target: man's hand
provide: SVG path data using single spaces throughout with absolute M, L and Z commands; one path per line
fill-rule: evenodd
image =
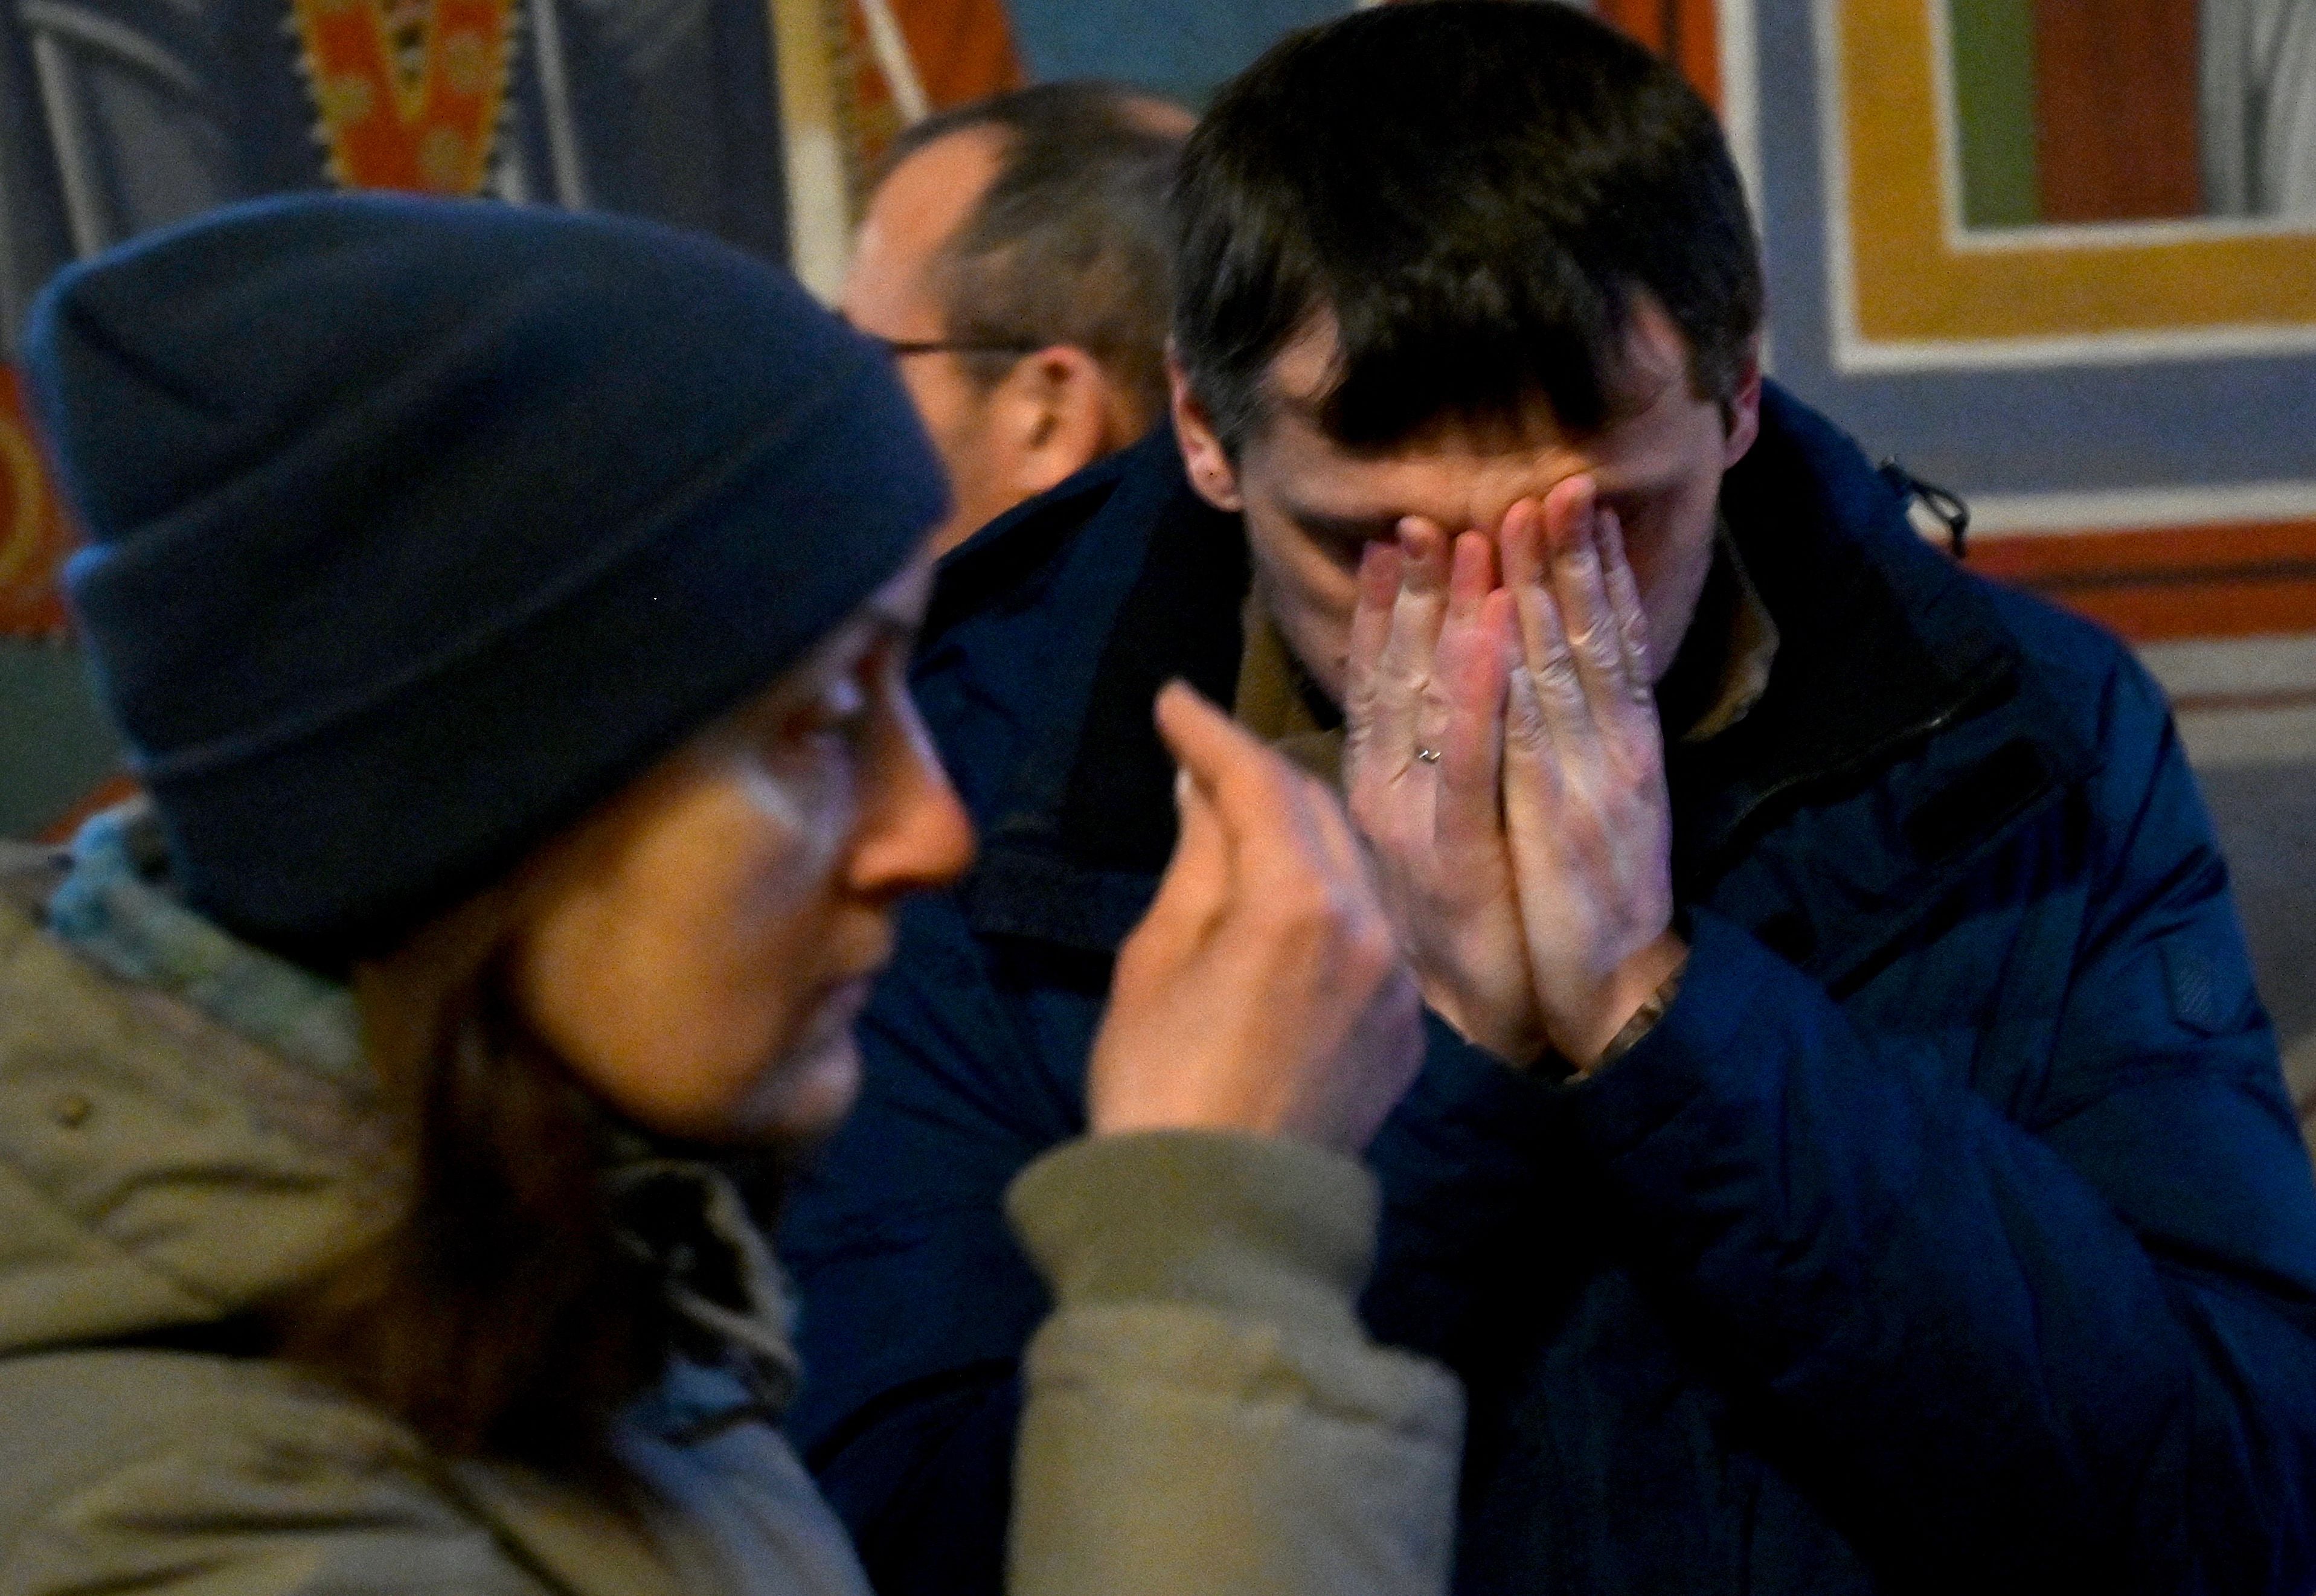
M 1547 1035 L 1529 964 L 1501 799 L 1501 727 L 1514 631 L 1511 596 L 1496 586 L 1492 548 L 1485 536 L 1469 531 L 1450 542 L 1437 526 L 1412 517 L 1400 527 L 1400 544 L 1372 543 L 1362 564 L 1347 671 L 1345 784 L 1351 814 L 1372 847 L 1385 908 L 1407 951 L 1426 1001 L 1466 1039 L 1509 1061 L 1524 1065 L 1544 1052 Z
M 1150 911 L 1119 950 L 1109 1011 L 1092 1048 L 1089 1082 L 1089 1127 L 1097 1134 L 1161 1128 L 1231 1129 L 1304 1139 L 1346 1154 L 1362 1150 L 1421 1069 L 1423 1049 L 1417 996 L 1346 819 L 1332 795 L 1184 685 L 1172 683 L 1158 697 L 1159 728 L 1179 763 L 1180 841 Z
M 1686 951 L 1671 932 L 1670 809 L 1649 659 L 1649 630 L 1614 512 L 1599 505 L 1592 478 L 1581 476 L 1557 485 L 1541 505 L 1525 500 L 1508 512 L 1500 537 L 1505 579 L 1518 617 L 1519 662 L 1511 666 L 1505 719 L 1504 817 L 1536 988 L 1551 1042 L 1581 1070 L 1591 1068 L 1617 1032 L 1680 965 Z

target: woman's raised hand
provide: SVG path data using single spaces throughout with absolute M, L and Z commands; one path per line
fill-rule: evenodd
M 1094 1134 L 1165 1128 L 1206 1128 L 1295 1137 L 1347 1153 L 1362 1149 L 1413 1079 L 1423 1057 L 1419 1001 L 1357 842 L 1333 795 L 1179 682 L 1158 696 L 1158 727 L 1179 764 L 1180 841 L 1150 911 L 1119 950 L 1109 1011 L 1093 1047 L 1089 1076 L 1089 1124 Z

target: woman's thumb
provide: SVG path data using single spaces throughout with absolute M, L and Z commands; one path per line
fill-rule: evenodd
M 1145 924 L 1164 921 L 1171 931 L 1198 937 L 1226 905 L 1230 890 L 1232 842 L 1208 785 L 1208 772 L 1198 768 L 1190 751 L 1210 749 L 1201 718 L 1220 714 L 1188 688 L 1172 684 L 1161 695 L 1158 710 L 1161 727 L 1181 762 L 1174 783 L 1179 827 L 1175 848 Z M 1171 722 L 1190 721 L 1187 735 L 1178 737 Z

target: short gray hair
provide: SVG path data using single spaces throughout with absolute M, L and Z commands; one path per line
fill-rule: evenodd
M 1167 103 L 1146 92 L 1115 83 L 1079 80 L 1040 85 L 974 102 L 905 129 L 889 156 L 893 165 L 949 135 L 989 128 L 1002 138 L 999 172 L 931 268 L 950 340 L 1037 347 L 1067 343 L 1093 354 L 1154 421 L 1167 406 L 1163 353 L 1171 311 L 1171 251 L 1167 201 L 1184 139 L 1160 125 Z M 985 387 L 1001 379 L 1019 358 L 1006 353 L 966 352 L 966 369 Z

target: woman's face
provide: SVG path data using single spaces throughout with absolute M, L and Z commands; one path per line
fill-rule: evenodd
M 707 729 L 588 816 L 556 844 L 526 902 L 512 949 L 513 998 L 525 1019 L 595 1092 L 641 1126 L 666 1134 L 721 1144 L 806 1139 L 831 1129 L 852 1103 L 860 1072 L 852 1025 L 891 947 L 890 912 L 901 895 L 951 881 L 971 860 L 972 831 L 905 690 L 905 661 L 931 577 L 922 560 L 881 590 L 813 655 L 766 693 Z

